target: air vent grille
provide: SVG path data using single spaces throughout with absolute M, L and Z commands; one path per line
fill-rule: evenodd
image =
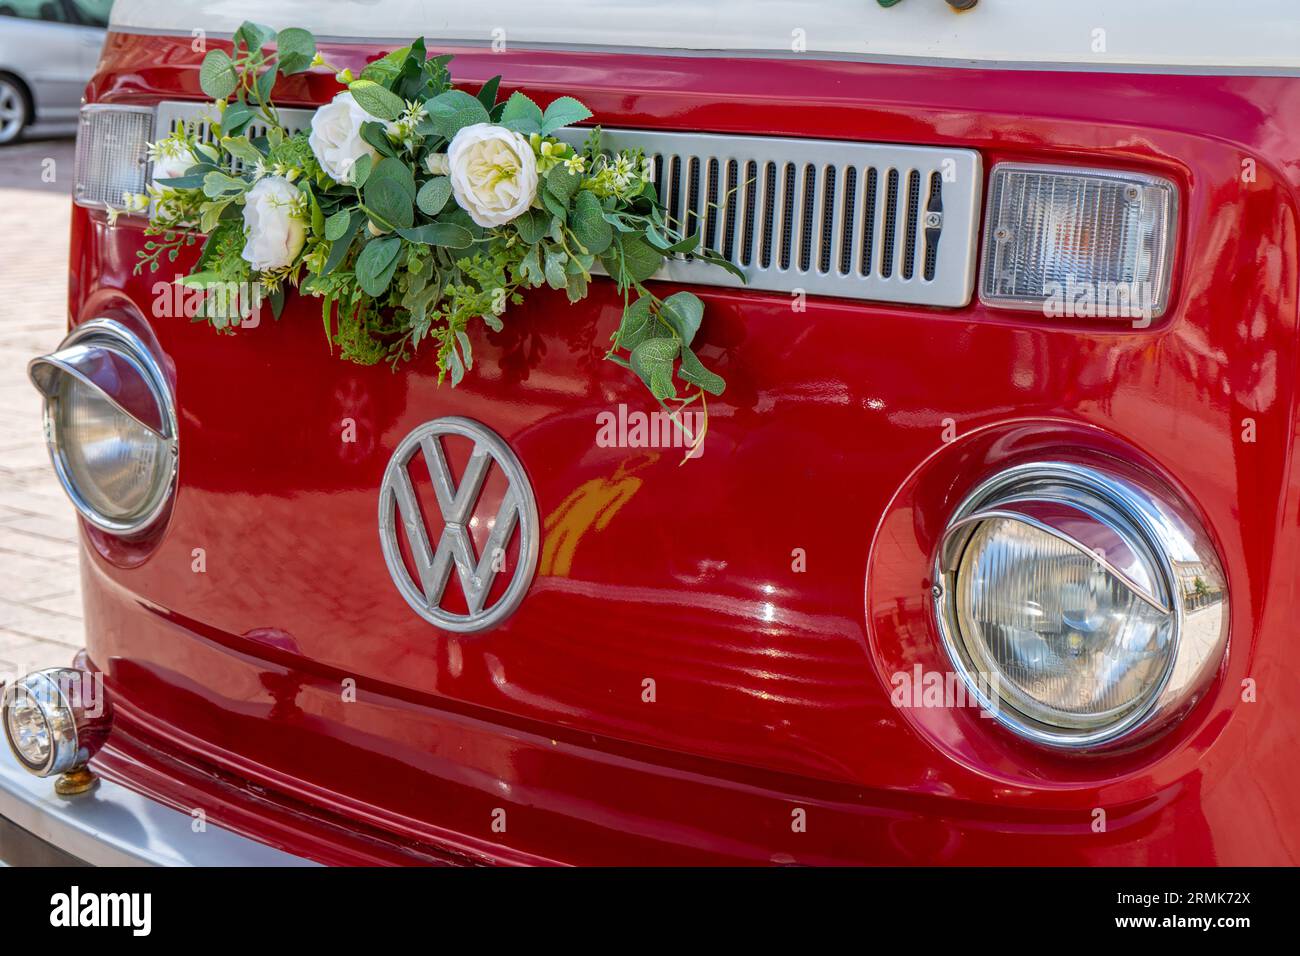
M 703 232 L 703 244 L 738 265 L 747 276 L 747 288 L 927 305 L 960 306 L 969 302 L 973 290 L 982 181 L 981 156 L 971 150 L 823 140 L 606 129 L 604 142 L 611 148 L 641 148 L 654 162 L 657 192 L 674 222 Z M 671 259 L 655 278 L 696 284 L 741 287 L 739 280 L 688 256 Z M 177 121 L 195 123 L 200 136 L 208 136 L 201 103 L 165 102 L 159 105 L 158 129 L 168 129 Z M 292 129 L 306 128 L 312 115 L 308 110 L 280 109 L 281 119 Z M 587 135 L 585 130 L 567 130 L 562 136 L 576 145 Z

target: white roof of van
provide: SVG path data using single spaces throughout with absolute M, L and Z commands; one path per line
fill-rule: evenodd
M 973 10 L 955 14 L 943 0 L 906 0 L 886 9 L 873 0 L 569 0 L 550 4 L 535 0 L 276 0 L 117 0 L 112 13 L 112 30 L 190 35 L 196 28 L 220 35 L 232 33 L 245 18 L 277 28 L 301 26 L 324 38 L 405 42 L 419 34 L 452 45 L 489 45 L 640 52 L 747 55 L 938 63 L 942 65 L 1244 73 L 1300 73 L 1300 2 L 1296 0 L 1249 0 L 1233 4 L 1219 0 L 981 0 Z

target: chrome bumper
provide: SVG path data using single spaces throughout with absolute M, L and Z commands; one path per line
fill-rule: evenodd
M 193 832 L 192 817 L 103 778 L 92 792 L 68 798 L 55 795 L 52 779 L 38 778 L 23 770 L 7 747 L 0 745 L 0 815 L 31 835 L 89 864 L 114 866 L 312 866 L 316 864 L 208 823 L 203 832 Z

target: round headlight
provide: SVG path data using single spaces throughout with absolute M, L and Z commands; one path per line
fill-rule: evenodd
M 111 729 L 112 711 L 97 676 L 74 668 L 52 668 L 31 673 L 6 687 L 0 700 L 5 734 L 12 751 L 28 772 L 41 777 L 68 773 L 83 768 L 100 748 Z
M 949 655 L 969 687 L 998 720 L 1026 738 L 1061 747 L 1094 747 L 1128 738 L 1189 701 L 1221 659 L 1227 625 L 1224 576 L 1204 536 L 1174 507 L 1137 483 L 1079 466 L 1040 463 L 1010 470 L 977 489 L 959 508 L 945 534 L 936 566 L 936 612 Z
M 33 769 L 43 768 L 49 761 L 53 748 L 53 731 L 43 710 L 29 692 L 22 690 L 15 693 L 6 710 L 6 731 L 14 752 L 25 765 Z
M 55 353 L 32 360 L 28 374 L 46 398 L 45 425 L 47 442 L 58 477 L 76 508 L 92 525 L 117 535 L 145 529 L 161 514 L 171 494 L 176 466 L 176 424 L 169 388 L 151 351 L 125 327 L 109 320 L 94 320 L 76 328 Z

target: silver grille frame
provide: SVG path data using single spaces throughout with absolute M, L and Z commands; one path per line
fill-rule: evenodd
M 982 157 L 972 149 L 744 135 L 702 134 L 602 128 L 604 145 L 613 150 L 638 148 L 654 160 L 659 197 L 676 223 L 692 229 L 703 226 L 703 246 L 722 252 L 747 276 L 744 283 L 721 269 L 687 256 L 670 258 L 653 279 L 700 285 L 952 308 L 968 305 L 974 292 L 983 184 Z M 166 100 L 159 104 L 155 128 L 161 136 L 178 122 L 192 124 L 202 138 L 210 135 L 201 119 L 209 104 Z M 308 128 L 313 110 L 280 108 L 281 122 L 292 131 Z M 589 134 L 587 129 L 568 129 L 557 135 L 575 146 Z

